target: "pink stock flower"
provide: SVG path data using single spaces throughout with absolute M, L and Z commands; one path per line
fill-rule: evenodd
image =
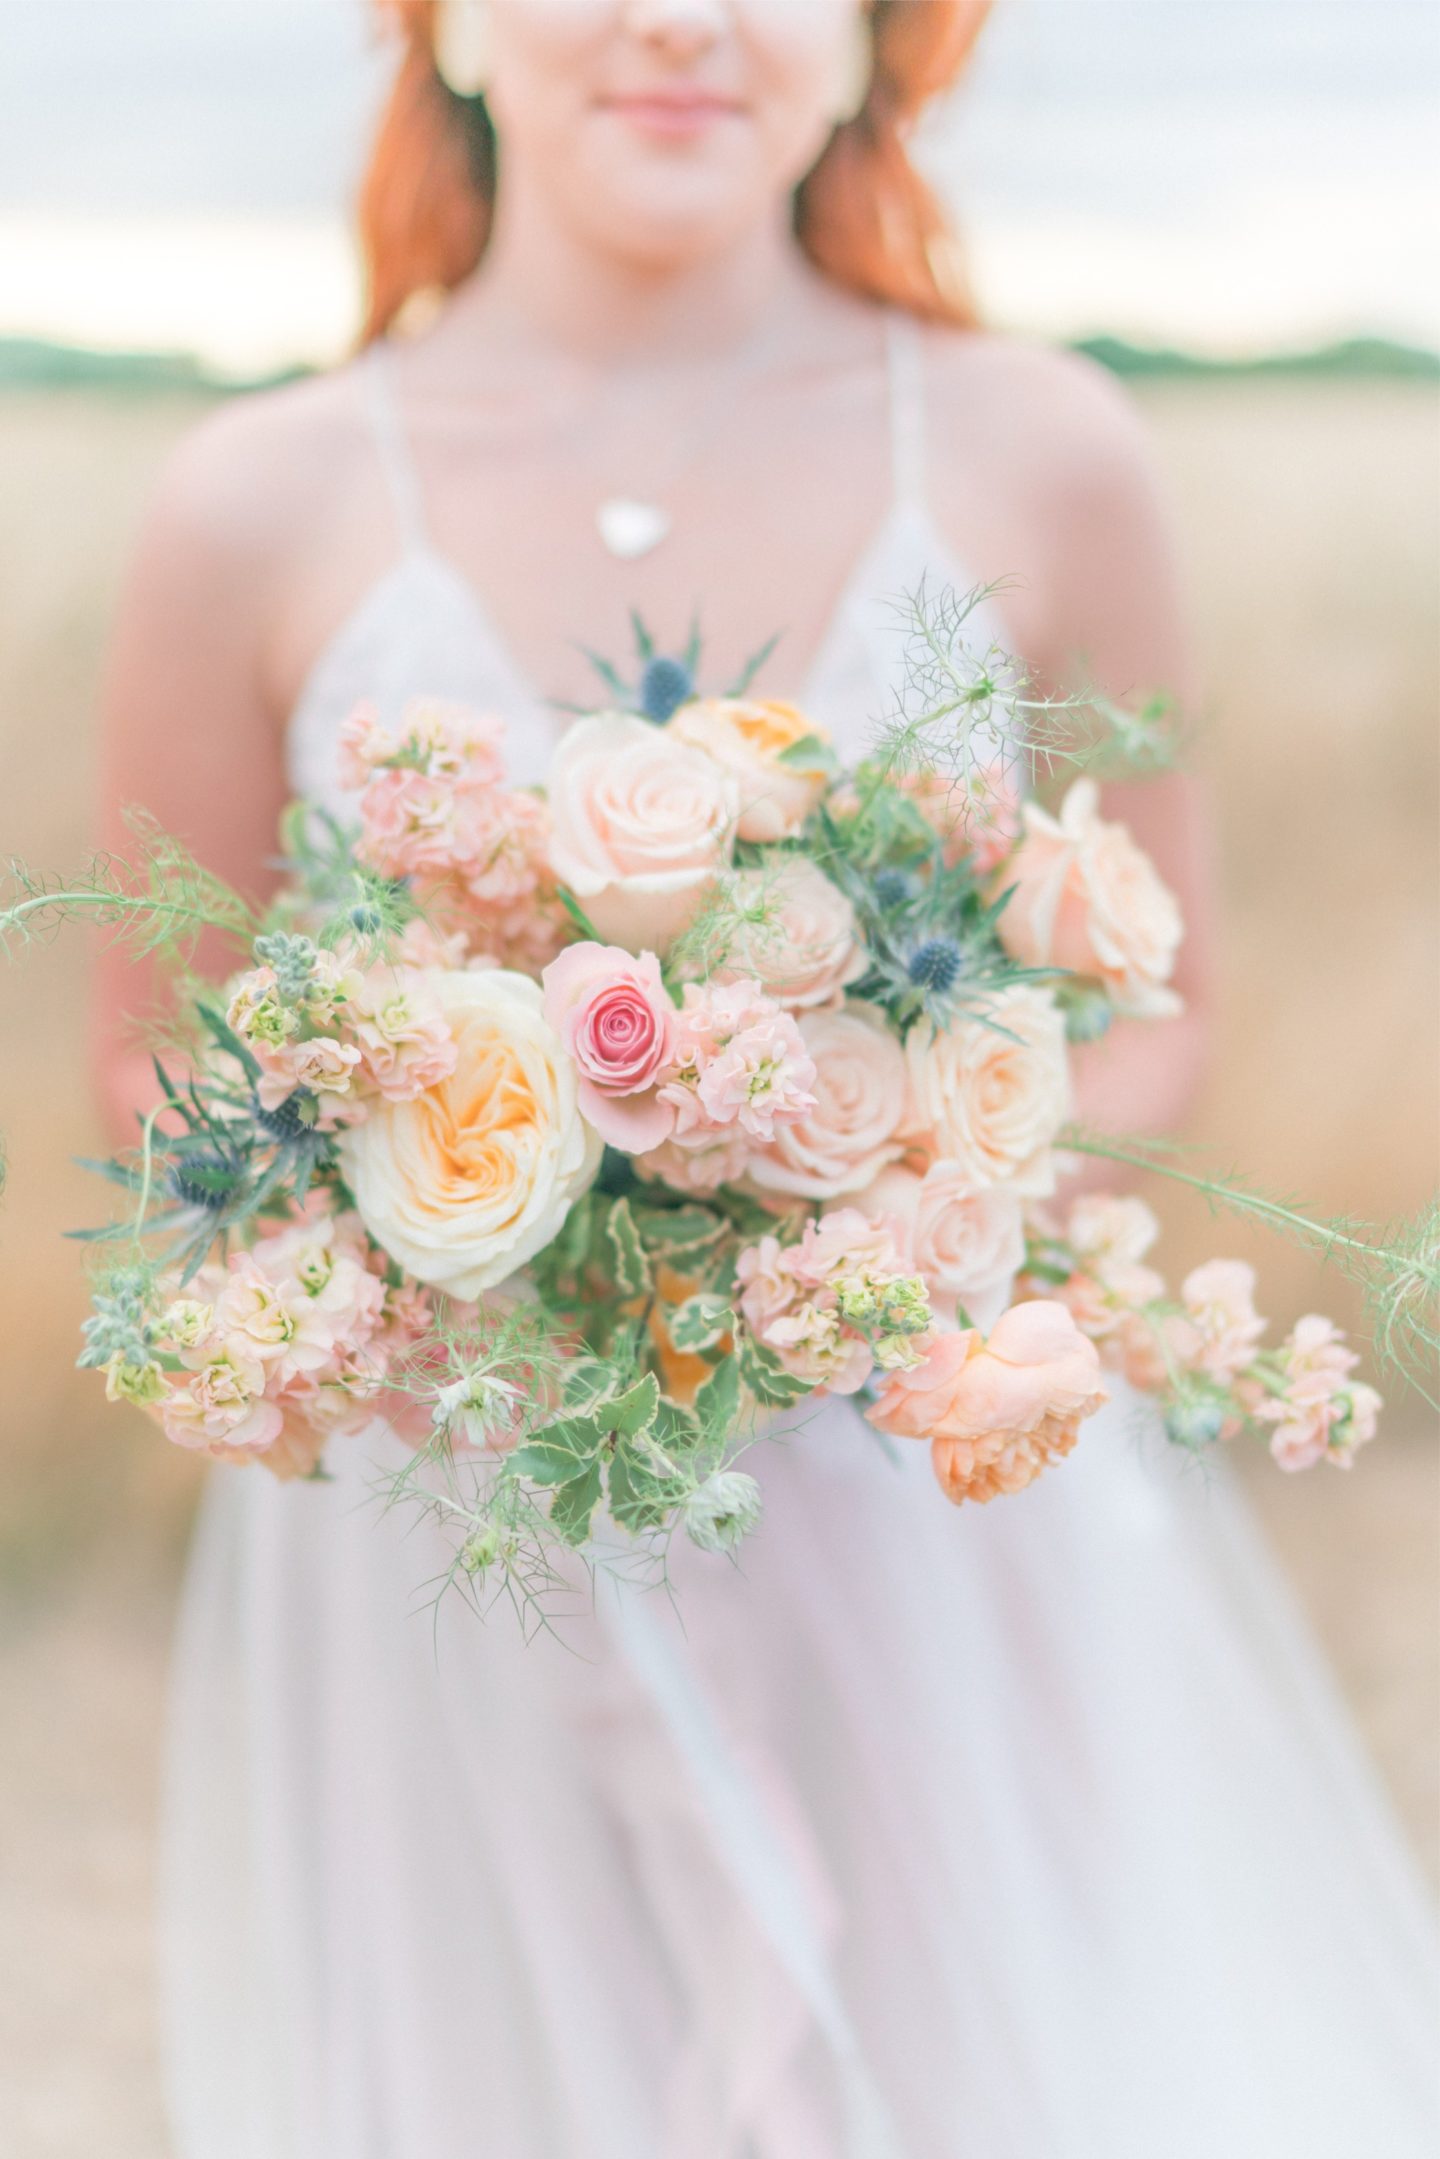
M 677 1017 L 652 952 L 633 957 L 622 948 L 585 943 L 570 946 L 547 966 L 542 977 L 545 1015 L 560 1037 L 579 1074 L 579 1105 L 582 1113 L 608 1144 L 633 1154 L 658 1147 L 675 1128 L 676 1108 L 657 1093 L 657 1083 L 674 1056 L 678 1030 Z
M 918 1284 L 909 1276 L 888 1229 L 849 1207 L 807 1222 L 799 1243 L 786 1247 L 774 1236 L 764 1236 L 737 1260 L 741 1314 L 755 1339 L 774 1354 L 784 1369 L 813 1389 L 848 1395 L 863 1385 L 879 1362 L 915 1361 L 920 1352 L 910 1344 L 930 1317 Z
M 671 1063 L 658 1088 L 658 1100 L 674 1113 L 670 1147 L 708 1153 L 725 1144 L 726 1175 L 705 1180 L 708 1187 L 739 1174 L 751 1152 L 772 1142 L 778 1129 L 813 1110 L 815 1069 L 795 1020 L 748 979 L 730 983 L 686 984 L 683 1009 L 677 1014 Z
M 1193 1336 L 1185 1361 L 1192 1368 L 1223 1382 L 1232 1382 L 1252 1362 L 1266 1323 L 1256 1312 L 1253 1301 L 1255 1270 L 1242 1261 L 1215 1259 L 1189 1272 L 1180 1288 L 1185 1317 Z
M 428 987 L 425 975 L 406 968 L 380 966 L 371 970 L 361 979 L 349 1015 L 352 1040 L 362 1059 L 362 1080 L 388 1101 L 408 1101 L 449 1076 L 455 1069 L 458 1052 L 444 1014 Z
M 363 1054 L 357 1046 L 327 1035 L 317 1035 L 305 1040 L 287 1042 L 268 1052 L 255 1051 L 263 1069 L 255 1089 L 262 1108 L 276 1110 L 296 1089 L 305 1089 L 319 1097 L 321 1127 L 357 1110 L 364 1114 L 355 1089 Z
M 935 1472 L 949 1499 L 982 1501 L 1023 1489 L 1054 1459 L 1074 1447 L 1080 1423 L 1106 1400 L 1096 1351 L 1059 1303 L 1037 1300 L 1016 1305 L 1004 1314 L 986 1341 L 974 1330 L 936 1335 L 921 1366 L 891 1373 L 868 1415 L 877 1428 L 891 1436 L 929 1440 Z
M 1332 1322 L 1320 1315 L 1308 1315 L 1299 1320 L 1280 1353 L 1280 1392 L 1257 1405 L 1256 1420 L 1273 1425 L 1270 1452 L 1281 1468 L 1295 1472 L 1328 1458 L 1335 1466 L 1351 1467 L 1355 1451 L 1375 1437 L 1382 1401 L 1375 1389 L 1350 1377 L 1359 1360 Z

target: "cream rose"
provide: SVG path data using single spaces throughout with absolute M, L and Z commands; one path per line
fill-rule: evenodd
M 797 1024 L 814 1068 L 815 1107 L 796 1121 L 776 1128 L 773 1141 L 750 1165 L 751 1180 L 768 1190 L 822 1200 L 861 1190 L 904 1151 L 898 1133 L 906 1108 L 906 1070 L 903 1052 L 880 1015 L 864 1005 L 851 1004 L 842 1008 L 801 1013 Z
M 555 877 L 577 898 L 602 938 L 630 949 L 663 952 L 688 922 L 731 850 L 740 795 L 735 778 L 713 759 L 674 734 L 628 714 L 603 713 L 580 720 L 570 728 L 557 749 L 549 781 L 551 819 L 550 858 Z
M 892 1224 L 902 1256 L 924 1279 L 935 1313 L 953 1325 L 962 1303 L 972 1325 L 992 1326 L 1007 1305 L 1012 1279 L 1024 1261 L 1025 1245 L 1022 1202 L 1014 1190 L 1000 1186 L 976 1191 L 956 1164 L 939 1160 L 922 1176 L 900 1166 L 885 1170 L 855 1203 L 864 1213 Z
M 1003 882 L 1015 889 L 997 924 L 1001 941 L 1012 956 L 1029 966 L 1062 968 L 1103 983 L 1117 1011 L 1139 1017 L 1166 1016 L 1182 1008 L 1178 995 L 1167 987 L 1183 932 L 1178 903 L 1123 824 L 1103 822 L 1099 814 L 1096 783 L 1083 778 L 1070 787 L 1057 819 L 1033 804 L 1025 804 L 1023 840 L 1003 871 Z
M 932 1158 L 952 1162 L 973 1190 L 1005 1185 L 1024 1197 L 1046 1196 L 1055 1188 L 1051 1146 L 1071 1107 L 1064 1020 L 1049 992 L 1018 983 L 992 999 L 983 1015 L 962 1019 L 942 1034 L 925 1022 L 913 1028 L 905 1043 L 913 1107 L 907 1134 Z
M 456 1044 L 455 1071 L 412 1100 L 375 1102 L 365 1123 L 346 1132 L 340 1143 L 343 1167 L 360 1216 L 371 1236 L 413 1277 L 463 1299 L 475 1298 L 520 1267 L 555 1237 L 572 1205 L 592 1183 L 601 1158 L 601 1141 L 579 1114 L 577 1073 L 543 1013 L 541 987 L 526 976 L 498 970 L 437 973 L 427 979 Z
M 817 804 L 828 777 L 823 756 L 802 764 L 780 760 L 804 740 L 827 740 L 821 729 L 790 703 L 735 698 L 698 699 L 681 707 L 669 723 L 668 733 L 701 749 L 735 776 L 740 790 L 739 838 L 768 844 L 794 835 Z
M 831 1002 L 866 969 L 866 955 L 856 935 L 854 910 L 849 900 L 814 863 L 801 856 L 788 856 L 775 868 L 739 872 L 732 882 L 735 900 L 742 913 L 751 911 L 758 919 L 746 922 L 732 946 L 728 970 L 756 979 L 768 993 L 790 1007 L 803 1008 Z

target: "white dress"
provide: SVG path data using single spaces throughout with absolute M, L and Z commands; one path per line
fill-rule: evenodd
M 850 1405 L 834 1404 L 755 1456 L 767 1511 L 739 1567 L 686 1547 L 676 1559 L 679 1617 L 654 1597 L 601 1611 L 527 1647 L 504 1610 L 483 1625 L 458 1601 L 432 1625 L 433 1530 L 380 1514 L 370 1497 L 383 1436 L 336 1444 L 333 1482 L 283 1487 L 259 1472 L 218 1471 L 203 1509 L 180 1620 L 169 1769 L 163 1925 L 168 2085 L 178 2159 L 1356 2159 L 1432 2159 L 1440 2144 L 1435 2085 L 1436 1961 L 1431 1909 L 1319 1659 L 1224 1472 L 1197 1473 L 1125 1398 L 1086 1425 L 1077 1453 L 1025 1493 L 982 1510 L 946 1505 L 917 1446 L 896 1467 Z M 366 375 L 405 550 L 318 661 L 294 719 L 289 752 L 296 790 L 335 801 L 335 730 L 362 696 L 391 711 L 419 691 L 506 711 L 538 777 L 558 724 L 517 674 L 463 579 L 427 546 L 415 481 L 378 360 Z M 966 586 L 924 511 L 918 348 L 903 322 L 891 340 L 896 503 L 843 598 L 804 700 L 853 748 L 884 699 L 892 636 L 884 601 L 929 576 Z

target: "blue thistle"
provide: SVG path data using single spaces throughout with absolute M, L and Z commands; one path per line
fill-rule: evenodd
M 640 681 L 640 708 L 648 719 L 657 724 L 665 723 L 678 708 L 695 696 L 695 684 L 692 672 L 681 660 L 657 654 L 646 662 Z
M 874 903 L 878 911 L 887 912 L 901 909 L 915 894 L 915 881 L 909 874 L 901 870 L 892 868 L 880 871 L 873 880 L 872 891 Z
M 271 1136 L 285 1142 L 297 1140 L 313 1128 L 313 1116 L 306 1116 L 315 1098 L 307 1089 L 297 1089 L 274 1109 L 267 1109 L 256 1103 L 253 1112 L 257 1123 Z
M 963 971 L 963 955 L 958 945 L 946 938 L 932 938 L 919 945 L 911 955 L 908 965 L 909 977 L 916 986 L 937 995 L 943 995 L 953 988 Z
M 223 1210 L 230 1200 L 236 1173 L 235 1165 L 216 1152 L 196 1152 L 187 1155 L 170 1169 L 170 1183 L 175 1196 L 184 1203 L 206 1210 L 217 1212 Z

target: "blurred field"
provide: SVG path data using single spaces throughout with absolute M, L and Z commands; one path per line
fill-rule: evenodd
M 1437 1174 L 1437 656 L 1440 652 L 1440 510 L 1436 396 L 1423 384 L 1219 381 L 1148 384 L 1143 394 L 1181 512 L 1212 706 L 1198 756 L 1216 786 L 1223 849 L 1224 985 L 1215 1062 L 1192 1136 L 1324 1209 L 1382 1218 L 1414 1211 Z M 9 1772 L 0 1788 L 0 1842 L 21 1860 L 0 1892 L 0 1932 L 16 1953 L 0 1980 L 0 2083 L 20 2108 L 7 2152 L 151 2156 L 162 2149 L 153 2089 L 146 1919 L 161 1675 L 169 1604 L 196 1480 L 192 1464 L 104 1406 L 95 1380 L 72 1369 L 82 1301 L 80 1258 L 55 1227 L 95 1219 L 96 1187 L 68 1158 L 96 1148 L 83 1065 L 84 952 L 78 939 L 0 971 L 0 1123 L 12 1162 L 0 1223 L 0 1434 L 7 1504 L 0 1536 L 0 1703 Z M 164 448 L 200 407 L 183 396 L 125 399 L 77 391 L 0 396 L 0 849 L 58 869 L 83 859 L 89 822 L 94 681 L 118 578 L 146 485 Z M 1437 1866 L 1437 1464 L 1433 1432 L 1412 1407 L 1353 1476 L 1250 1480 L 1429 1866 Z M 1355 1320 L 1354 1298 L 1302 1255 L 1164 1196 L 1173 1270 L 1218 1247 L 1250 1254 L 1263 1267 L 1263 1307 L 1283 1322 L 1314 1303 Z

